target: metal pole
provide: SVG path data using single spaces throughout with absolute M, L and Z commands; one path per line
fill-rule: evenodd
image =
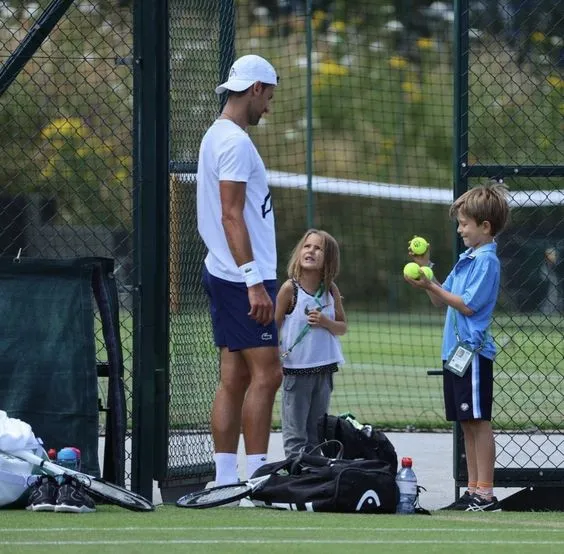
M 166 451 L 163 462 L 162 447 L 166 448 L 168 356 L 168 227 L 169 149 L 168 126 L 168 0 L 136 0 L 134 7 L 134 218 L 135 290 L 133 343 L 132 470 L 132 488 L 151 499 L 156 462 L 166 465 Z M 156 438 L 157 430 L 160 443 Z
M 228 78 L 230 69 L 235 59 L 235 22 L 236 18 L 234 0 L 221 0 L 219 6 L 219 28 L 220 26 L 219 38 L 220 42 L 219 47 L 219 83 L 225 82 Z M 220 95 L 220 111 L 222 110 L 227 99 L 227 94 Z
M 74 0 L 52 0 L 45 10 L 31 28 L 29 32 L 16 49 L 9 57 L 0 69 L 0 98 L 9 87 L 26 64 L 32 57 L 55 26 L 61 19 L 72 4 Z
M 306 132 L 306 164 L 307 186 L 307 224 L 308 228 L 314 227 L 314 201 L 312 181 L 313 175 L 313 107 L 312 84 L 312 56 L 313 44 L 312 21 L 313 11 L 312 4 L 312 0 L 307 0 L 306 7 L 306 38 L 307 60 L 306 95 L 306 119 L 307 123 Z
M 468 190 L 468 94 L 469 86 L 468 82 L 469 64 L 469 0 L 455 0 L 455 14 L 453 34 L 454 40 L 454 88 L 453 171 L 453 195 L 455 199 Z M 453 471 L 455 480 L 460 480 L 466 474 L 464 445 L 460 423 L 455 423 L 453 431 Z M 453 230 L 454 256 L 454 264 L 457 260 L 464 247 L 461 239 L 456 232 L 456 225 Z M 459 498 L 459 487 L 455 485 L 455 497 Z

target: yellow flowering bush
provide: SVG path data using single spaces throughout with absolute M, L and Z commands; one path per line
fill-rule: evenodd
M 89 134 L 89 130 L 84 125 L 80 118 L 72 117 L 68 118 L 60 117 L 55 119 L 41 131 L 41 136 L 45 139 L 52 139 L 56 137 L 72 138 L 77 137 L 85 137 Z
M 408 62 L 404 57 L 398 56 L 392 56 L 388 61 L 389 66 L 393 69 L 403 69 L 407 68 L 408 64 Z
M 422 37 L 418 39 L 416 43 L 419 49 L 424 50 L 430 50 L 434 49 L 435 45 L 433 39 L 429 38 Z
M 564 80 L 560 78 L 557 76 L 548 76 L 547 81 L 551 87 L 559 91 L 564 89 Z
M 59 208 L 59 215 L 67 222 L 86 224 L 102 223 L 111 226 L 119 226 L 128 225 L 131 211 L 131 156 L 119 156 L 121 146 L 100 137 L 80 117 L 58 117 L 45 126 L 40 132 L 41 142 L 40 148 L 41 156 L 38 189 L 43 194 L 48 193 L 56 197 Z
M 320 74 L 324 76 L 345 76 L 349 74 L 349 69 L 344 66 L 339 64 L 332 60 L 329 60 L 324 62 L 319 63 L 317 71 Z
M 330 25 L 329 30 L 336 33 L 341 34 L 345 32 L 346 30 L 346 25 L 344 21 L 338 21 L 340 20 L 336 21 L 335 21 Z

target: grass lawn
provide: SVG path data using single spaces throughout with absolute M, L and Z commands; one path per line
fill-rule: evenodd
M 349 330 L 342 340 L 346 362 L 336 376 L 332 404 L 332 412 L 352 411 L 361 420 L 390 428 L 400 429 L 410 426 L 422 429 L 448 427 L 443 417 L 442 382 L 440 376 L 429 376 L 427 370 L 439 370 L 443 316 L 436 312 L 409 314 L 375 314 L 353 312 L 348 314 Z M 495 425 L 500 428 L 514 429 L 535 427 L 555 430 L 564 424 L 561 412 L 555 409 L 564 399 L 564 344 L 557 320 L 535 315 L 500 316 L 495 321 L 492 332 L 499 351 L 496 363 Z M 209 424 L 209 412 L 218 376 L 218 355 L 212 342 L 207 313 L 199 312 L 188 316 L 176 315 L 171 316 L 170 419 L 171 427 L 201 429 Z M 122 333 L 125 353 L 131 352 L 131 317 L 122 319 Z M 126 356 L 126 390 L 131 391 L 131 356 Z M 274 425 L 279 426 L 279 402 L 275 404 Z M 128 391 L 128 402 L 131 406 L 131 396 Z
M 190 510 L 161 505 L 153 514 L 139 514 L 108 506 L 99 506 L 97 513 L 85 515 L 4 511 L 0 518 L 0 551 L 10 554 L 33 552 L 44 548 L 58 552 L 111 553 L 128 554 L 189 552 L 195 554 L 264 552 L 265 547 L 272 553 L 304 552 L 325 554 L 367 551 L 400 554 L 419 554 L 423 552 L 442 554 L 479 552 L 500 554 L 561 553 L 564 548 L 564 522 L 560 513 L 528 513 L 506 512 L 484 514 L 435 512 L 430 516 L 331 514 L 275 511 L 261 508 L 249 509 L 220 508 L 203 510 Z
M 346 362 L 336 376 L 332 404 L 332 412 L 352 411 L 359 419 L 389 428 L 401 429 L 410 426 L 422 429 L 447 427 L 443 414 L 442 383 L 440 376 L 429 376 L 427 370 L 439 370 L 443 316 L 436 312 L 409 314 L 372 314 L 353 312 L 348 314 L 349 330 L 342 340 Z M 556 321 L 536 316 L 504 316 L 497 319 L 491 331 L 499 350 L 496 366 L 496 392 L 495 425 L 502 428 L 536 427 L 554 430 L 562 425 L 562 415 L 553 408 L 562 400 L 564 342 Z M 179 315 L 172 319 L 171 372 L 171 422 L 173 426 L 184 427 L 189 423 L 195 428 L 208 423 L 208 416 L 217 378 L 218 358 L 212 342 L 206 314 L 191 314 L 189 318 Z M 274 424 L 279 425 L 279 402 L 275 404 Z

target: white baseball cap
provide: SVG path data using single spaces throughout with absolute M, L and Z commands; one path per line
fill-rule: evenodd
M 277 85 L 278 79 L 275 69 L 267 60 L 257 55 L 245 55 L 236 60 L 231 67 L 228 80 L 215 89 L 216 94 L 220 94 L 228 90 L 238 92 L 244 91 L 256 82 L 260 82 L 267 85 Z

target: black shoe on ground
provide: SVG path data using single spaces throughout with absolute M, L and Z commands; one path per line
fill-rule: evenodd
M 84 513 L 95 512 L 96 510 L 95 504 L 91 497 L 86 493 L 83 484 L 78 481 L 69 475 L 65 475 L 59 489 L 55 507 L 56 512 Z
M 28 504 L 25 510 L 40 511 L 55 511 L 56 500 L 58 491 L 58 484 L 54 477 L 45 475 L 38 477 L 36 481 L 33 485 L 29 497 Z
M 452 510 L 465 511 L 468 506 L 471 500 L 472 496 L 468 491 L 465 491 L 463 495 L 452 503 L 440 509 L 441 510 Z
M 474 493 L 471 497 L 470 502 L 464 511 L 477 512 L 484 512 L 486 511 L 491 512 L 498 511 L 502 511 L 501 506 L 496 497 L 494 496 L 489 500 L 486 499 Z

